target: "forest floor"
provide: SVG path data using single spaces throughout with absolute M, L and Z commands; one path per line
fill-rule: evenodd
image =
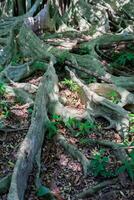
M 45 140 L 42 151 L 41 170 L 41 178 L 44 185 L 48 187 L 53 191 L 56 192 L 59 199 L 71 200 L 75 200 L 74 194 L 77 194 L 88 187 L 91 187 L 102 181 L 106 180 L 106 178 L 100 175 L 96 177 L 91 174 L 85 178 L 83 175 L 82 168 L 79 162 L 76 161 L 66 154 L 59 144 L 54 142 L 54 140 L 45 138 Z M 15 128 L 16 132 L 8 132 L 5 138 L 5 132 L 0 139 L 0 158 L 1 156 L 0 165 L 0 176 L 3 176 L 9 173 L 13 170 L 15 164 L 17 151 L 26 134 L 25 128 L 27 130 L 30 123 L 30 114 L 26 108 L 14 102 L 13 101 L 12 105 L 16 111 L 14 115 L 10 115 L 7 119 L 7 124 Z M 86 139 L 90 138 L 100 140 L 108 140 L 118 142 L 122 141 L 120 137 L 116 131 L 112 129 L 110 130 L 106 130 L 103 128 L 107 126 L 107 123 L 104 119 L 100 118 L 96 120 L 96 128 L 85 135 L 76 136 L 70 133 L 70 131 L 62 124 L 58 125 L 59 131 L 67 138 L 68 142 L 78 147 L 78 149 L 85 154 L 87 158 L 91 158 L 94 153 L 102 149 L 99 145 L 90 145 L 82 144 L 82 139 Z M 132 184 L 128 178 L 128 183 L 126 188 L 122 188 L 122 186 L 118 183 L 112 186 L 109 186 L 99 192 L 96 196 L 87 198 L 88 200 L 99 199 L 103 200 L 108 198 L 113 199 L 118 199 L 127 200 L 133 199 L 134 195 L 133 182 Z M 69 88 L 63 86 L 60 92 L 61 96 L 68 98 L 67 106 L 74 107 L 82 110 L 84 106 L 80 101 L 76 92 L 72 92 Z M 29 180 L 28 188 L 25 197 L 26 200 L 30 200 L 45 199 L 37 197 L 34 185 L 34 179 L 33 174 L 31 174 Z M 110 167 L 114 169 L 118 164 L 113 154 L 111 158 L 112 159 Z M 110 149 L 105 149 L 104 155 L 111 155 Z M 0 197 L 1 200 L 6 200 L 6 194 Z M 24 130 L 19 130 L 19 127 L 24 128 Z M 33 81 L 29 80 L 30 82 L 34 82 L 34 76 Z M 37 78 L 40 79 L 41 75 Z
M 96 161 L 91 172 L 88 176 L 84 176 L 82 167 L 80 163 L 69 156 L 54 138 L 56 137 L 51 138 L 51 132 L 49 137 L 46 136 L 43 144 L 41 162 L 41 179 L 43 184 L 53 192 L 57 200 L 78 200 L 75 196 L 87 188 L 92 187 L 101 182 L 116 177 L 114 173 L 116 168 L 120 165 L 111 149 L 103 147 L 97 144 L 89 144 L 87 139 L 107 140 L 119 143 L 121 142 L 121 138 L 115 130 L 111 129 L 107 130 L 104 128 L 108 126 L 108 122 L 102 118 L 97 118 L 94 124 L 88 124 L 88 130 L 84 129 L 84 131 L 78 129 L 76 121 L 72 121 L 73 125 L 71 131 L 58 117 L 51 120 L 56 124 L 57 131 L 65 137 L 69 143 L 74 145 L 90 160 L 94 160 Z M 26 134 L 29 127 L 32 112 L 32 108 L 29 108 L 18 101 L 13 99 L 8 99 L 5 97 L 0 97 L 8 102 L 5 106 L 5 112 L 9 112 L 5 120 L 6 124 L 9 128 L 6 133 L 0 134 L 0 176 L 3 177 L 13 171 L 17 155 L 17 151 Z M 124 200 L 132 200 L 134 197 L 134 184 L 127 175 L 127 182 L 124 187 L 117 181 L 114 185 L 109 185 L 99 191 L 93 196 L 87 198 L 87 200 L 103 200 L 107 199 Z M 78 109 L 82 113 L 84 109 L 84 105 L 81 101 L 75 89 L 68 86 L 67 82 L 63 77 L 59 84 L 61 98 L 66 101 L 66 106 Z M 38 197 L 36 189 L 34 185 L 34 173 L 31 173 L 28 183 L 28 187 L 25 196 L 25 200 L 42 200 L 46 197 Z M 43 75 L 42 71 L 34 74 L 31 78 L 24 80 L 37 86 L 39 83 Z M 0 196 L 0 200 L 7 200 L 7 195 L 5 194 Z M 96 165 L 99 164 L 99 160 L 100 161 L 102 169 L 98 169 Z M 103 157 L 108 158 L 109 162 L 102 160 Z M 98 155 L 95 160 L 94 156 Z M 133 141 L 133 136 L 130 140 Z M 83 125 L 86 124 L 84 120 Z

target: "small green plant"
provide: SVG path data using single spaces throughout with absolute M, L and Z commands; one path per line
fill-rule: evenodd
M 129 52 L 122 52 L 116 61 L 118 63 L 121 65 L 124 65 L 122 66 L 126 65 L 127 61 L 131 61 L 134 60 L 134 54 Z
M 63 84 L 68 87 L 71 91 L 75 92 L 79 90 L 79 86 L 72 80 L 66 79 L 65 77 L 64 81 L 60 82 Z
M 82 121 L 79 125 L 79 133 L 78 131 L 77 136 L 81 136 L 82 135 L 83 136 L 88 134 L 92 132 L 90 131 L 93 131 L 95 128 L 96 127 L 94 123 L 87 121 L 83 122 Z
M 70 129 L 70 126 L 73 130 L 73 134 L 75 137 L 84 136 L 92 132 L 95 128 L 96 127 L 94 123 L 86 120 L 87 121 L 82 122 L 74 118 L 69 118 L 67 122 L 66 123 L 66 127 L 67 125 Z
M 109 100 L 116 104 L 118 104 L 120 100 L 119 97 L 118 93 L 117 92 L 113 90 L 114 91 L 109 91 L 111 92 L 107 93 L 107 98 L 108 96 Z
M 114 176 L 114 175 L 113 171 L 108 169 L 108 166 L 110 162 L 110 158 L 109 156 L 105 156 L 105 151 L 104 149 L 100 149 L 100 151 L 94 153 L 94 154 L 91 160 L 90 167 L 91 170 L 94 176 L 112 177 Z
M 58 128 L 57 127 L 57 123 L 55 122 L 51 122 L 51 120 L 48 124 L 48 133 L 47 137 L 48 139 L 52 139 L 57 133 Z
M 0 82 L 0 95 L 4 95 L 6 89 L 4 83 Z
M 44 62 L 39 61 L 35 61 L 32 65 L 33 68 L 41 70 L 44 69 Z
M 88 84 L 97 82 L 96 78 L 94 77 L 90 77 L 92 78 L 89 78 L 87 82 L 88 82 Z
M 47 187 L 43 185 L 41 185 L 37 190 L 37 197 L 43 197 L 48 200 L 50 200 L 55 199 L 52 191 Z
M 134 54 L 130 52 L 124 51 L 119 53 L 114 53 L 113 56 L 112 60 L 113 58 L 114 62 L 112 63 L 111 64 L 112 67 L 117 67 L 124 66 L 129 62 L 130 62 L 134 61 Z
M 22 55 L 19 53 L 18 53 L 12 58 L 11 65 L 15 66 L 19 64 L 22 60 Z
M 32 114 L 33 110 L 33 108 L 31 107 L 29 108 L 28 109 L 28 113 L 31 114 Z
M 7 102 L 3 101 L 1 101 L 0 104 L 0 118 L 7 118 L 9 115 L 9 110 Z
M 69 117 L 65 124 L 67 127 L 72 127 L 73 129 L 77 129 L 79 126 L 80 121 L 75 118 L 71 118 Z
M 134 114 L 132 113 L 130 113 L 129 116 L 130 128 L 129 132 L 132 133 L 134 133 Z
M 58 130 L 58 126 L 62 121 L 61 122 L 61 117 L 58 115 L 54 114 L 52 117 L 52 119 L 48 124 L 48 128 L 47 126 L 48 130 L 48 133 L 47 138 L 50 139 L 51 139 L 57 134 Z
M 118 169 L 117 167 L 116 173 L 118 174 L 122 173 L 126 171 L 133 182 L 134 180 L 134 150 L 132 150 L 130 154 L 129 152 L 129 159 L 125 159 L 123 163 L 122 162 L 122 167 L 121 165 Z

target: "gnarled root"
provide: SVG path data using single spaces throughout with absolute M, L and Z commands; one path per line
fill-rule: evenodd
M 59 134 L 56 136 L 56 141 L 64 148 L 66 152 L 70 154 L 73 158 L 78 160 L 78 162 L 79 160 L 83 168 L 84 173 L 85 177 L 89 172 L 90 161 L 84 156 L 84 154 L 79 151 L 76 147 L 71 144 L 68 143 L 64 136 L 63 136 Z
M 96 194 L 98 192 L 103 188 L 108 186 L 111 185 L 115 184 L 117 181 L 117 179 L 112 179 L 114 180 L 108 180 L 98 184 L 99 185 L 93 186 L 93 187 L 86 190 L 77 195 L 77 198 L 81 199 L 82 197 L 82 199 L 87 197 L 92 196 Z
M 81 89 L 82 93 L 82 97 L 84 95 L 86 105 L 86 109 L 89 114 L 90 115 L 94 117 L 99 117 L 99 116 L 103 117 L 109 121 L 110 125 L 108 128 L 116 128 L 119 132 L 119 133 L 123 138 L 127 136 L 128 135 L 129 121 L 128 116 L 128 112 L 122 108 L 120 106 L 113 103 L 109 100 L 104 97 L 100 96 L 96 93 L 92 91 L 77 78 L 74 73 L 67 68 L 67 69 L 70 73 L 71 78 L 78 84 Z
M 52 65 L 50 65 L 47 71 L 42 80 L 36 96 L 35 104 L 30 127 L 26 136 L 20 147 L 17 160 L 12 177 L 11 184 L 8 196 L 8 200 L 17 199 L 15 200 L 23 199 L 25 190 L 26 189 L 28 177 L 33 167 L 34 161 L 35 161 L 35 157 L 39 151 L 42 145 L 44 137 L 45 132 L 47 128 L 48 118 L 47 113 L 47 109 L 49 101 L 49 95 L 48 95 L 53 89 L 54 81 L 52 75 L 51 77 Z

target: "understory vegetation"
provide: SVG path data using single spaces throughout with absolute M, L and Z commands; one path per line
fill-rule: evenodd
M 95 200 L 115 199 L 129 200 L 134 198 L 134 190 L 133 186 L 134 178 L 134 10 L 134 4 L 133 0 L 44 0 L 1 0 L 0 5 L 0 145 L 1 149 L 0 156 L 0 200 L 39 200 L 44 199 L 49 200 L 76 200 L 80 199 Z

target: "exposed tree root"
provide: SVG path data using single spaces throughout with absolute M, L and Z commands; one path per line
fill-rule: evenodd
M 115 156 L 116 156 L 117 160 L 122 162 L 123 163 L 127 160 L 129 160 L 129 157 L 126 152 L 124 148 L 123 149 L 124 145 L 123 144 L 119 144 L 114 142 L 103 140 L 88 139 L 86 142 L 87 143 L 89 142 L 91 144 L 99 144 L 99 145 L 107 147 L 112 149 Z M 120 173 L 119 176 L 120 184 L 121 182 L 122 186 L 126 186 L 127 184 L 127 175 L 124 171 L 123 173 Z
M 84 155 L 84 154 L 79 151 L 74 145 L 68 143 L 64 136 L 63 136 L 59 134 L 56 136 L 56 141 L 64 148 L 66 152 L 70 154 L 73 158 L 78 160 L 78 162 L 79 160 L 83 168 L 84 174 L 86 177 L 89 173 L 89 170 L 90 162 Z
M 111 102 L 107 99 L 98 95 L 92 91 L 77 78 L 74 73 L 67 68 L 67 69 L 70 73 L 71 78 L 78 84 L 83 92 L 84 97 L 85 95 L 86 107 L 88 113 L 89 111 L 89 115 L 93 116 L 94 117 L 99 117 L 99 116 L 103 117 L 109 121 L 110 125 L 108 128 L 116 128 L 119 132 L 122 138 L 126 137 L 128 134 L 129 123 L 128 116 L 128 112 L 119 106 Z
M 45 132 L 47 128 L 48 119 L 47 114 L 47 106 L 49 99 L 49 94 L 53 89 L 54 80 L 52 79 L 51 74 L 52 69 L 52 68 L 51 64 L 43 78 L 36 96 L 35 104 L 30 127 L 28 132 L 22 144 L 18 153 L 18 157 L 17 160 L 12 177 L 12 178 L 11 184 L 8 196 L 8 200 L 14 199 L 18 200 L 23 199 L 25 190 L 27 185 L 27 181 L 29 174 L 31 171 L 34 163 L 35 157 L 37 154 L 42 145 L 44 137 Z M 49 84 L 49 89 L 48 87 Z M 22 184 L 23 181 L 23 186 Z
M 104 117 L 111 124 L 106 128 L 115 128 L 124 140 L 128 135 L 129 121 L 127 106 L 129 111 L 134 111 L 134 95 L 128 91 L 134 91 L 134 76 L 127 77 L 123 76 L 116 76 L 112 74 L 112 70 L 109 70 L 109 65 L 104 66 L 101 60 L 104 55 L 102 49 L 111 45 L 115 45 L 123 41 L 134 41 L 134 35 L 124 31 L 124 25 L 128 31 L 129 26 L 132 33 L 133 17 L 133 12 L 127 13 L 127 2 L 118 9 L 119 0 L 117 5 L 112 1 L 84 1 L 80 0 L 70 1 L 50 1 L 44 6 L 44 0 L 39 0 L 31 1 L 27 1 L 25 8 L 21 8 L 23 2 L 18 0 L 18 13 L 19 17 L 3 18 L 0 21 L 0 64 L 4 70 L 0 74 L 0 82 L 11 83 L 12 87 L 6 87 L 5 96 L 21 97 L 24 103 L 29 105 L 33 105 L 33 98 L 29 95 L 35 93 L 38 88 L 34 85 L 16 82 L 28 77 L 39 69 L 46 72 L 42 80 L 37 93 L 30 127 L 26 136 L 20 147 L 17 160 L 12 177 L 10 175 L 0 180 L 0 192 L 7 192 L 10 184 L 8 200 L 23 200 L 29 174 L 32 170 L 34 164 L 37 168 L 35 184 L 37 188 L 41 186 L 40 175 L 40 161 L 42 144 L 49 120 L 47 114 L 55 113 L 60 115 L 64 122 L 71 118 L 94 120 L 98 116 Z M 48 28 L 51 31 L 55 31 L 56 28 L 60 30 L 67 30 L 69 24 L 75 29 L 91 30 L 93 36 L 92 40 L 80 43 L 75 42 L 75 47 L 63 49 L 58 47 L 54 47 L 53 43 L 45 43 L 35 35 Z M 55 68 L 59 70 L 59 66 L 65 67 L 65 65 L 76 70 L 75 74 L 68 69 L 72 79 L 79 85 L 80 91 L 79 91 L 81 100 L 85 103 L 86 110 L 78 110 L 64 106 L 59 96 L 58 79 L 53 64 L 56 63 Z M 58 133 L 56 140 L 73 158 L 79 160 L 82 166 L 85 176 L 89 174 L 90 161 L 74 146 L 68 143 L 65 137 Z M 90 143 L 99 144 L 112 149 L 118 160 L 123 163 L 128 156 L 124 148 L 120 145 L 113 142 L 90 140 Z M 115 184 L 118 179 L 112 179 L 101 183 L 80 193 L 76 198 L 83 198 L 94 195 L 101 189 L 109 185 Z M 12 58 L 16 55 L 17 51 L 21 52 L 22 56 L 28 58 L 27 62 L 16 66 L 12 66 Z M 4 1 L 12 3 L 8 7 L 4 6 L 2 11 L 0 7 L 0 15 L 7 15 L 11 16 L 11 9 L 13 12 L 13 1 Z M 87 87 L 80 79 L 89 77 L 94 76 L 100 83 L 91 84 Z M 106 34 L 100 37 L 95 37 L 108 32 L 112 29 L 120 31 L 123 30 L 123 34 Z M 111 101 L 111 97 L 106 93 L 113 90 L 117 95 L 116 103 Z M 124 173 L 120 173 L 119 177 L 122 185 L 127 182 Z M 36 61 L 43 63 L 43 66 L 38 68 L 38 64 L 34 65 Z M 51 15 L 54 19 L 50 19 L 49 7 L 52 9 Z M 7 134 L 8 130 L 0 129 L 2 133 Z M 80 36 L 79 31 L 76 31 L 74 35 Z M 38 10 L 40 5 L 44 7 L 41 11 Z M 128 6 L 133 7 L 131 2 Z M 47 34 L 45 36 L 41 38 L 47 38 Z M 56 8 L 58 4 L 60 9 Z M 52 62 L 49 64 L 50 58 Z M 25 15 L 25 10 L 28 12 Z
M 78 196 L 76 197 L 81 199 L 82 197 L 82 199 L 88 197 L 92 196 L 96 194 L 98 192 L 103 188 L 114 184 L 117 182 L 117 179 L 112 179 L 114 180 L 109 180 L 102 182 L 95 186 L 86 190 L 81 193 L 77 195 Z
M 114 94 L 113 98 L 116 98 L 112 100 L 114 101 L 115 99 L 115 102 L 112 103 L 115 103 L 122 107 L 129 105 L 133 105 L 134 99 L 134 94 L 130 93 L 130 92 L 123 88 L 118 87 L 114 85 L 107 84 L 101 83 L 102 84 L 96 83 L 94 83 L 89 85 L 89 89 L 90 89 L 94 92 L 101 96 L 106 97 L 104 98 L 110 99 L 110 97 L 112 97 L 112 93 L 114 92 Z M 111 93 L 111 96 L 110 95 Z
M 122 34 L 120 35 L 112 35 L 108 34 L 97 38 L 89 42 L 78 44 L 74 49 L 75 51 L 75 48 L 80 52 L 86 51 L 84 52 L 89 53 L 89 62 L 88 60 L 87 65 L 88 66 L 84 65 L 86 69 L 90 68 L 90 72 L 93 68 L 95 72 L 96 70 L 95 77 L 97 73 L 97 79 L 100 75 L 100 80 L 102 76 L 105 82 L 104 76 L 106 78 L 106 82 L 108 82 L 108 81 L 113 83 L 117 86 L 124 88 L 130 91 L 133 91 L 134 85 L 134 77 L 127 77 L 123 76 L 117 77 L 105 71 L 105 70 L 101 62 L 97 51 L 95 50 L 104 45 L 109 45 L 114 43 L 118 43 L 122 41 L 133 41 L 134 39 L 134 38 L 133 34 L 128 34 L 127 36 Z M 76 64 L 75 62 L 76 68 L 78 64 L 78 66 L 82 66 L 82 64 L 78 59 Z M 98 66 L 99 68 L 101 70 L 98 70 Z M 93 72 L 92 76 L 94 74 Z M 91 61 L 93 62 L 90 62 Z
M 15 84 L 18 88 L 5 85 L 5 92 L 4 96 L 8 98 L 20 98 L 22 102 L 22 103 L 26 104 L 30 104 L 28 105 L 31 106 L 34 104 L 33 99 L 31 95 L 31 94 L 35 92 L 37 88 L 36 87 L 32 87 L 32 85 L 28 84 L 15 83 Z
M 77 70 L 81 71 L 91 76 L 95 76 L 94 77 L 103 81 L 107 83 L 112 83 L 111 79 L 110 81 L 109 78 L 106 77 L 110 77 L 109 76 L 108 72 L 107 75 L 103 76 L 101 76 L 95 72 L 93 71 L 88 70 L 90 69 L 83 68 L 77 65 L 74 65 L 67 61 L 65 61 L 65 63 L 66 65 L 76 69 Z

